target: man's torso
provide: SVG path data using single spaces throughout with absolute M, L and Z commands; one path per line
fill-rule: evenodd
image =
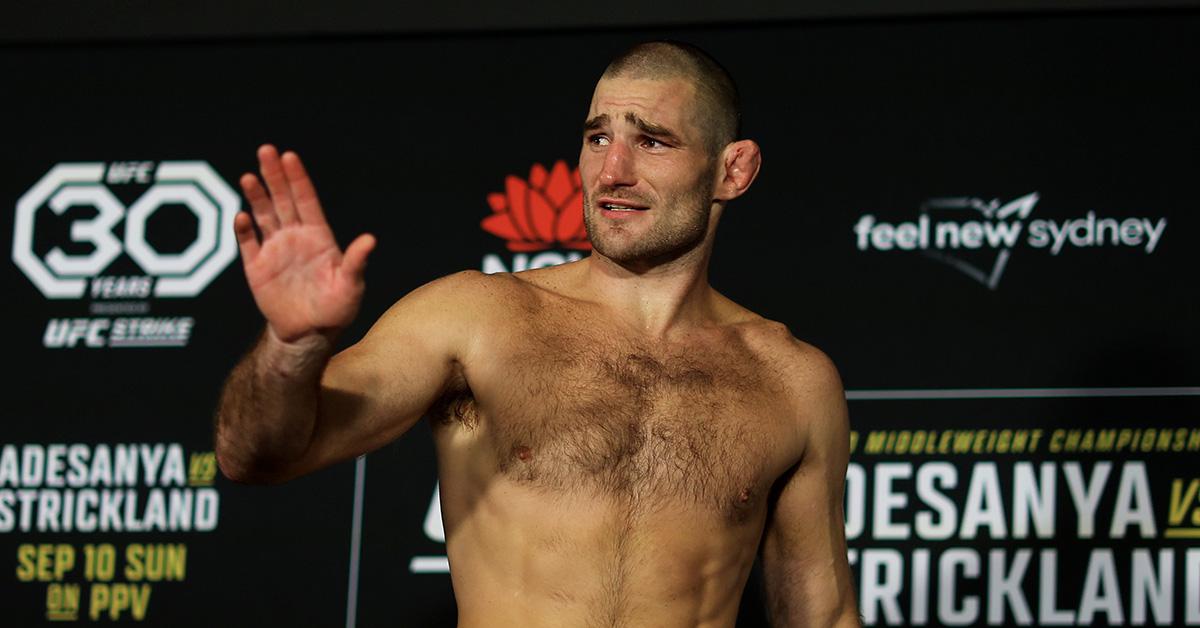
M 504 295 L 461 367 L 461 379 L 431 414 L 438 449 L 444 519 L 461 625 L 648 626 L 731 626 L 758 546 L 773 483 L 797 461 L 803 449 L 801 426 L 775 346 L 791 338 L 781 327 L 741 310 L 728 321 L 698 327 L 666 339 L 647 340 L 605 316 L 602 306 L 547 288 L 543 276 L 489 278 Z

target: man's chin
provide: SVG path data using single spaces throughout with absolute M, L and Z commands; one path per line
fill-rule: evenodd
M 615 262 L 621 263 L 628 261 L 635 261 L 639 258 L 639 253 L 636 248 L 630 245 L 614 244 L 602 239 L 592 239 L 591 242 L 593 252 Z
M 634 263 L 644 261 L 648 253 L 643 246 L 639 246 L 640 243 L 631 241 L 613 241 L 619 238 L 591 238 L 593 252 L 619 264 Z
M 673 246 L 654 245 L 644 241 L 630 241 L 614 242 L 614 238 L 602 238 L 591 239 L 593 252 L 627 269 L 637 271 L 647 270 L 676 260 L 693 250 L 700 243 L 680 244 Z

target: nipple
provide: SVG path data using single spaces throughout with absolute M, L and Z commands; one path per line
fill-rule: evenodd
M 743 488 L 739 494 L 738 497 L 739 502 L 743 504 L 749 502 L 751 495 L 750 488 Z
M 532 456 L 532 450 L 527 446 L 522 445 L 514 447 L 514 452 L 517 458 L 523 461 L 528 461 Z

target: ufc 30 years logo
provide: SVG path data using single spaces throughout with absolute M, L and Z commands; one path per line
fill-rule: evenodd
M 125 286 L 137 294 L 120 294 L 127 297 L 195 297 L 238 256 L 232 225 L 241 204 L 238 194 L 204 161 L 61 163 L 54 166 L 17 201 L 12 252 L 13 261 L 46 298 L 54 299 L 78 299 L 84 296 L 91 280 L 94 297 L 110 296 L 114 286 Z M 153 218 L 168 206 L 178 215 L 180 206 L 190 212 L 192 225 L 183 230 L 192 235 L 190 242 L 165 251 L 151 232 L 164 222 Z M 106 271 L 124 253 L 141 272 L 141 277 L 104 277 Z M 50 223 L 49 234 L 34 233 Z M 42 212 L 51 212 L 62 219 L 48 219 Z

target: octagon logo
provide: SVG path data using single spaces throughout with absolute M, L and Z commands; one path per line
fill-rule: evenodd
M 14 263 L 45 298 L 62 301 L 89 301 L 89 314 L 138 314 L 132 318 L 87 317 L 50 319 L 43 338 L 45 347 L 186 346 L 195 322 L 191 317 L 150 317 L 150 299 L 196 297 L 238 256 L 232 225 L 241 205 L 240 198 L 206 161 L 122 161 L 56 164 L 16 201 L 12 253 Z

